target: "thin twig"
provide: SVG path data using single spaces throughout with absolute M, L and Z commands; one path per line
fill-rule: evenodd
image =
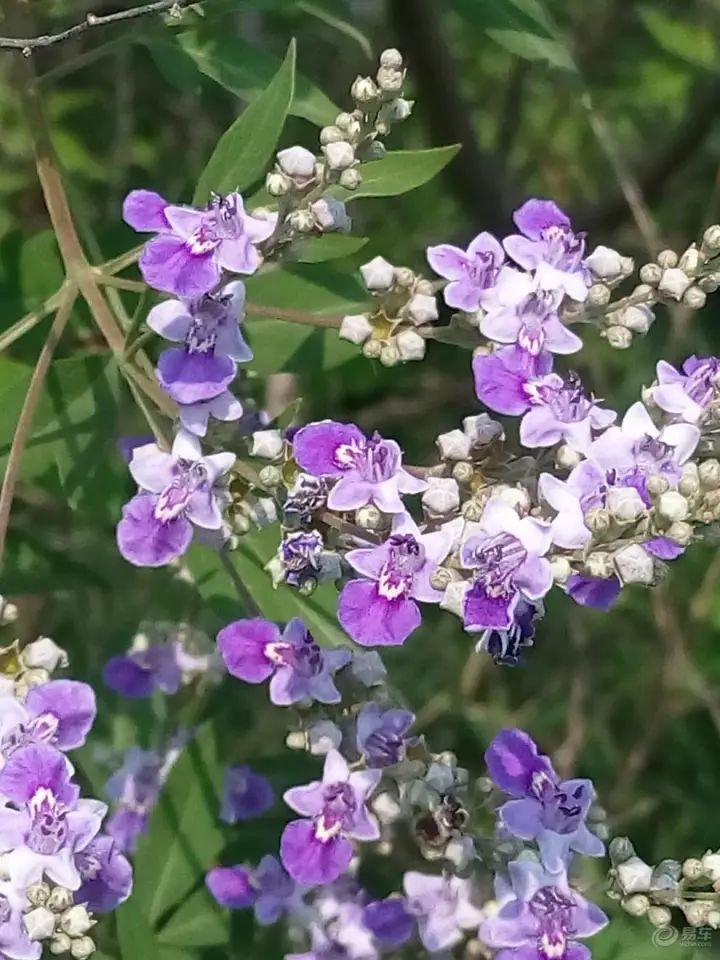
M 62 301 L 66 286 L 64 285 L 48 298 L 38 310 L 29 313 L 17 321 L 0 334 L 0 353 L 5 350 L 36 326 L 59 306 Z
M 106 15 L 87 14 L 84 21 L 56 34 L 47 34 L 26 38 L 16 38 L 0 37 L 0 49 L 19 50 L 25 56 L 30 56 L 35 49 L 48 47 L 73 38 L 93 28 L 107 26 L 137 18 L 145 15 L 169 12 L 173 15 L 179 16 L 182 10 L 190 5 L 203 2 L 203 0 L 156 0 L 151 3 Z
M 245 313 L 251 316 L 262 317 L 284 320 L 288 322 L 327 328 L 339 329 L 344 315 L 320 315 L 289 309 L 284 309 L 249 303 L 245 303 Z
M 47 338 L 41 350 L 29 384 L 14 434 L 0 491 L 0 566 L 1 566 L 10 514 L 15 488 L 21 466 L 22 458 L 31 434 L 33 420 L 43 389 L 52 358 L 76 300 L 78 291 L 75 287 L 68 287 L 57 312 Z

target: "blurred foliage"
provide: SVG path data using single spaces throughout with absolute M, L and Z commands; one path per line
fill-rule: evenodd
M 84 242 L 98 262 L 126 251 L 137 241 L 120 220 L 121 199 L 130 187 L 152 187 L 173 200 L 190 198 L 209 159 L 255 149 L 259 142 L 243 143 L 244 104 L 265 104 L 265 146 L 316 145 L 317 125 L 331 121 L 355 75 L 372 68 L 371 52 L 395 44 L 408 56 L 416 116 L 393 135 L 392 148 L 411 151 L 463 141 L 464 149 L 438 178 L 431 154 L 392 157 L 379 188 L 368 178 L 352 208 L 354 237 L 370 238 L 365 246 L 309 245 L 302 263 L 253 278 L 249 285 L 254 303 L 329 312 L 356 309 L 365 299 L 352 268 L 375 254 L 421 269 L 427 243 L 467 240 L 482 228 L 508 229 L 513 203 L 531 194 L 553 196 L 589 234 L 589 242 L 612 245 L 642 261 L 649 242 L 681 249 L 720 213 L 720 4 L 715 0 L 446 0 L 325 0 L 210 0 L 178 21 L 145 19 L 36 54 L 50 126 Z M 404 648 L 386 656 L 397 685 L 418 713 L 420 726 L 436 749 L 453 749 L 470 770 L 480 771 L 486 741 L 504 724 L 523 725 L 563 768 L 594 777 L 614 832 L 629 832 L 646 860 L 691 856 L 720 845 L 720 823 L 715 815 L 720 775 L 720 559 L 710 540 L 676 563 L 663 586 L 652 593 L 630 590 L 609 616 L 582 610 L 554 595 L 525 668 L 506 671 L 474 656 L 470 639 L 451 616 L 434 615 Z M 52 368 L 18 490 L 1 590 L 21 605 L 20 635 L 50 634 L 71 652 L 75 676 L 97 683 L 106 657 L 125 648 L 142 619 L 186 619 L 211 632 L 244 612 L 227 575 L 208 552 L 192 552 L 183 571 L 130 569 L 115 552 L 113 526 L 131 486 L 116 446 L 117 437 L 148 432 L 82 307 L 77 307 Z M 103 932 L 102 957 L 158 956 L 162 960 L 225 956 L 228 934 L 236 956 L 275 956 L 281 947 L 277 931 L 253 932 L 245 914 L 229 918 L 205 896 L 201 872 L 220 858 L 254 860 L 278 842 L 280 810 L 247 830 L 220 828 L 215 819 L 220 757 L 258 765 L 281 787 L 303 779 L 305 760 L 283 750 L 285 716 L 267 706 L 263 692 L 228 683 L 205 704 L 180 704 L 179 719 L 201 729 L 175 769 L 138 858 L 138 894 Z M 257 358 L 247 390 L 262 404 L 265 376 L 282 369 L 293 372 L 303 417 L 351 417 L 401 441 L 412 463 L 429 458 L 433 437 L 476 409 L 466 351 L 433 344 L 424 363 L 386 370 L 328 332 L 260 319 L 249 324 Z M 14 53 L 0 58 L 0 233 L 1 337 L 22 314 L 40 308 L 62 282 L 62 270 L 38 189 L 14 78 Z M 622 408 L 653 378 L 656 358 L 720 351 L 719 309 L 712 300 L 692 322 L 680 308 L 659 318 L 650 336 L 622 355 L 590 333 L 579 367 L 597 395 Z M 285 620 L 302 605 L 317 634 L 338 642 L 331 594 L 300 601 L 284 587 L 273 593 L 260 567 L 273 549 L 272 534 L 248 537 L 236 559 L 238 570 L 267 616 Z M 163 703 L 130 705 L 104 693 L 96 735 L 116 749 L 156 743 L 169 721 Z M 31 368 L 50 322 L 43 319 L 0 358 L 0 457 L 5 458 Z M 621 918 L 593 946 L 600 960 L 655 957 L 649 926 Z M 32 0 L 38 32 L 55 30 L 82 17 L 90 5 L 69 0 Z M 637 178 L 651 217 L 644 236 L 624 199 L 622 177 Z M 294 88 L 278 80 L 265 92 L 295 36 L 298 70 Z M 419 162 L 416 191 L 396 197 L 393 162 L 409 177 Z M 84 776 L 99 785 L 103 776 L 91 748 L 80 757 Z M 149 304 L 115 291 L 115 308 L 129 316 Z M 679 943 L 664 950 L 668 959 L 708 955 Z M 252 158 L 246 186 L 260 182 L 263 163 Z

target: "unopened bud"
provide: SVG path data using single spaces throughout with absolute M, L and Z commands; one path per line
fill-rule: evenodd
M 657 474 L 654 474 L 647 478 L 646 486 L 649 496 L 655 498 L 659 497 L 669 489 L 669 484 L 667 479 L 661 475 Z
M 364 530 L 371 531 L 377 531 L 381 529 L 385 526 L 385 519 L 383 514 L 375 504 L 367 504 L 362 507 L 358 508 L 355 513 L 355 522 L 357 526 Z
M 63 887 L 58 886 L 53 888 L 47 900 L 47 906 L 54 911 L 60 913 L 69 909 L 74 904 L 73 895 L 71 891 Z
M 592 306 L 603 306 L 609 303 L 611 295 L 611 290 L 607 285 L 600 283 L 596 283 L 591 286 L 588 292 L 587 303 Z
M 647 284 L 650 286 L 657 286 L 660 282 L 663 272 L 662 267 L 657 263 L 652 262 L 643 265 L 639 271 L 639 276 L 642 282 Z
M 385 93 L 390 93 L 399 94 L 402 90 L 404 79 L 404 71 L 381 66 L 376 73 L 377 86 Z
M 584 518 L 586 525 L 593 535 L 600 536 L 604 534 L 609 530 L 612 519 L 608 510 L 603 508 L 597 508 L 589 511 Z
M 387 344 L 383 345 L 379 357 L 381 364 L 389 368 L 396 366 L 400 361 L 401 358 L 399 350 L 396 344 L 391 342 Z
M 647 912 L 647 918 L 653 926 L 660 927 L 668 926 L 672 920 L 672 914 L 669 908 L 663 906 L 651 905 Z
M 347 214 L 346 205 L 341 200 L 331 197 L 322 197 L 312 203 L 310 208 L 316 223 L 323 232 L 336 231 L 346 231 L 350 229 L 351 221 Z
M 426 341 L 421 335 L 412 330 L 404 330 L 399 333 L 396 338 L 396 344 L 401 360 L 406 361 L 414 361 L 423 359 L 426 352 Z
M 308 731 L 308 741 L 310 753 L 314 755 L 323 756 L 327 754 L 330 750 L 339 748 L 342 740 L 342 733 L 338 726 L 331 721 L 327 720 L 323 720 L 316 723 L 311 726 Z
M 295 231 L 302 234 L 310 233 L 314 231 L 316 227 L 316 222 L 311 210 L 307 209 L 300 209 L 292 211 L 288 216 L 287 221 L 290 227 Z
M 330 169 L 336 171 L 344 170 L 352 165 L 355 160 L 355 154 L 354 149 L 350 143 L 346 141 L 337 141 L 323 146 L 323 151 Z
M 414 271 L 407 267 L 396 267 L 394 271 L 394 282 L 396 286 L 405 289 L 411 289 L 415 285 L 417 277 Z
M 414 104 L 414 102 L 401 97 L 397 97 L 382 106 L 378 115 L 380 119 L 389 123 L 401 122 L 407 119 L 411 115 Z
M 54 955 L 61 955 L 70 951 L 72 942 L 70 937 L 64 933 L 58 933 L 51 939 L 49 946 L 50 953 Z
M 682 865 L 682 872 L 685 877 L 691 880 L 696 880 L 705 875 L 704 872 L 702 862 L 696 858 L 688 858 Z
M 587 258 L 585 262 L 594 275 L 602 279 L 613 279 L 622 274 L 623 272 L 622 258 L 616 250 L 599 244 Z
M 692 541 L 694 533 L 692 527 L 689 523 L 681 521 L 677 521 L 672 523 L 666 532 L 666 536 L 675 543 L 681 546 L 686 546 Z
M 26 889 L 26 896 L 29 902 L 33 906 L 44 906 L 47 902 L 51 892 L 50 886 L 44 882 L 36 882 Z
M 619 551 L 615 557 L 615 566 L 621 581 L 625 584 L 637 583 L 650 586 L 654 581 L 654 564 L 653 559 L 640 544 L 633 544 Z
M 595 551 L 588 556 L 585 562 L 586 569 L 589 575 L 601 579 L 608 579 L 614 575 L 614 569 L 611 555 L 603 551 Z
M 607 500 L 608 509 L 613 518 L 622 523 L 635 522 L 645 511 L 645 506 L 639 494 L 635 488 L 622 486 L 612 486 L 608 489 Z
M 382 349 L 382 344 L 379 340 L 369 339 L 362 345 L 362 352 L 365 357 L 369 359 L 379 359 Z
M 91 938 L 85 936 L 72 941 L 70 953 L 74 960 L 87 960 L 96 950 L 95 944 Z
M 262 430 L 253 433 L 251 442 L 250 455 L 270 460 L 278 459 L 282 455 L 284 447 L 284 441 L 281 431 L 277 430 Z
M 430 577 L 430 583 L 435 589 L 444 591 L 454 579 L 451 571 L 444 567 L 439 566 L 434 570 Z
M 583 458 L 582 454 L 567 444 L 562 444 L 557 450 L 555 456 L 555 463 L 559 470 L 571 470 L 580 463 Z
M 682 298 L 683 304 L 691 309 L 697 310 L 701 309 L 705 306 L 707 299 L 707 295 L 699 286 L 693 285 L 686 290 Z
M 627 328 L 620 326 L 609 326 L 605 332 L 606 338 L 610 346 L 616 349 L 626 349 L 630 347 L 632 343 L 632 332 Z
M 565 583 L 572 573 L 572 569 L 568 560 L 563 557 L 556 556 L 551 559 L 550 563 L 554 582 L 561 585 Z
M 392 285 L 394 276 L 394 269 L 392 265 L 381 256 L 377 256 L 367 263 L 360 267 L 360 272 L 364 283 L 368 290 L 375 292 L 383 292 L 389 290 Z
M 366 77 L 358 76 L 351 86 L 351 95 L 354 100 L 359 103 L 368 103 L 378 98 L 379 94 L 379 90 L 374 80 L 370 77 Z
M 352 191 L 358 188 L 362 182 L 362 175 L 360 169 L 357 167 L 348 167 L 347 169 L 343 169 L 339 178 L 339 184 L 344 188 Z
M 61 930 L 73 938 L 83 936 L 95 925 L 95 921 L 92 919 L 85 906 L 80 903 L 71 907 L 64 912 L 60 919 L 60 926 Z
M 657 257 L 657 263 L 664 269 L 674 268 L 677 266 L 679 258 L 676 252 L 669 249 L 667 249 L 660 252 Z
M 703 235 L 703 245 L 709 250 L 713 252 L 720 251 L 720 225 L 710 225 L 705 231 Z
M 340 328 L 338 334 L 340 338 L 347 340 L 358 345 L 364 343 L 372 334 L 372 326 L 367 315 L 363 314 L 357 315 L 347 315 L 342 319 Z
M 423 294 L 416 294 L 410 300 L 407 306 L 407 311 L 410 319 L 417 325 L 421 325 L 434 322 L 438 317 L 438 309 L 436 299 L 434 295 L 430 296 Z
M 479 522 L 482 518 L 484 511 L 484 503 L 474 497 L 463 503 L 461 509 L 461 514 L 464 519 L 471 522 Z M 471 464 L 461 463 L 456 464 L 453 469 L 453 477 L 460 483 L 466 484 L 470 482 L 474 475 Z M 466 476 L 467 472 L 466 468 L 470 468 L 470 475 Z
M 463 419 L 463 430 L 470 439 L 473 446 L 485 446 L 493 442 L 495 439 L 502 438 L 504 431 L 501 423 L 492 419 L 486 412 L 481 414 L 467 417 Z
M 446 587 L 443 598 L 440 602 L 440 607 L 462 618 L 464 614 L 464 609 L 465 597 L 471 586 L 470 580 L 451 580 Z
M 342 142 L 346 139 L 346 134 L 337 126 L 333 125 L 322 128 L 319 139 L 322 146 L 325 146 L 333 143 Z
M 461 429 L 456 429 L 440 435 L 436 438 L 436 444 L 440 452 L 440 456 L 444 459 L 456 461 L 466 460 L 469 456 L 471 447 L 471 441 Z
M 282 471 L 276 466 L 270 464 L 265 466 L 259 471 L 258 478 L 261 485 L 265 487 L 272 488 L 280 486 L 283 480 Z
M 428 514 L 434 517 L 444 517 L 454 512 L 459 508 L 460 500 L 460 494 L 457 481 L 453 478 L 443 478 L 429 477 L 427 490 L 423 493 L 422 502 Z
M 636 305 L 631 305 L 622 310 L 617 317 L 618 324 L 631 332 L 643 335 L 647 334 L 655 319 L 655 316 L 651 308 L 646 304 L 640 304 Z
M 712 490 L 720 487 L 720 461 L 713 458 L 700 463 L 698 470 L 699 478 L 700 482 L 705 489 Z
M 269 195 L 275 197 L 279 197 L 287 194 L 292 188 L 292 183 L 290 179 L 281 172 L 275 171 L 270 171 L 266 178 L 266 189 Z
M 401 52 L 395 48 L 387 48 L 380 55 L 379 61 L 381 66 L 390 69 L 400 70 L 403 65 L 403 58 Z
M 353 114 L 346 112 L 342 112 L 336 116 L 335 125 L 346 135 L 342 138 L 352 140 L 361 132 L 361 126 L 360 119 Z
M 55 930 L 56 920 L 56 915 L 46 907 L 40 906 L 24 914 L 23 919 L 28 936 L 31 941 L 41 941 L 47 939 L 52 936 Z
M 40 637 L 23 648 L 20 657 L 25 667 L 31 669 L 45 670 L 51 675 L 58 667 L 63 668 L 68 667 L 69 661 L 66 651 L 60 647 L 50 637 Z
M 626 912 L 632 916 L 637 917 L 643 916 L 647 913 L 650 906 L 650 900 L 645 894 L 639 893 L 631 896 L 621 901 L 621 906 Z
M 700 482 L 698 476 L 683 476 L 678 485 L 678 490 L 681 495 L 687 498 L 692 499 L 696 498 L 700 492 Z
M 305 148 L 297 145 L 280 151 L 277 155 L 277 162 L 283 172 L 292 179 L 306 183 L 313 179 L 315 174 L 315 155 Z
M 704 874 L 713 882 L 720 880 L 720 852 L 715 852 L 709 851 L 702 857 L 702 865 Z
M 656 509 L 660 516 L 670 523 L 685 520 L 689 513 L 689 507 L 688 502 L 682 494 L 676 491 L 668 491 L 660 496 L 656 504 Z
M 659 291 L 679 301 L 692 282 L 685 272 L 679 268 L 665 269 L 658 287 Z
M 461 484 L 467 484 L 471 482 L 474 476 L 474 469 L 472 463 L 465 461 L 458 461 L 453 466 L 452 475 L 457 482 Z M 464 509 L 477 502 L 475 501 L 469 501 L 464 506 L 463 515 L 470 519 L 480 519 L 480 517 L 471 517 Z M 480 512 L 482 514 L 482 508 L 478 505 Z
M 714 905 L 711 901 L 703 900 L 699 900 L 683 903 L 682 908 L 689 925 L 695 927 L 706 926 L 708 915 Z

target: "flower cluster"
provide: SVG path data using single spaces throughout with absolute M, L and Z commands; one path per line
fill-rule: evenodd
M 77 960 L 83 960 L 96 950 L 89 932 L 96 922 L 92 914 L 112 911 L 129 896 L 132 885 L 131 868 L 103 824 L 108 807 L 100 801 L 81 797 L 67 753 L 83 745 L 96 717 L 95 694 L 87 684 L 67 679 L 51 679 L 54 669 L 67 665 L 67 655 L 48 638 L 41 638 L 21 649 L 17 643 L 2 651 L 2 676 L 0 680 L 0 854 L 4 868 L 0 888 L 0 953 L 11 960 L 38 960 L 45 941 L 54 954 L 70 953 Z

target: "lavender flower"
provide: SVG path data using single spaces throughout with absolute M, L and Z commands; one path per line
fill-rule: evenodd
M 336 750 L 330 750 L 326 757 L 322 779 L 303 787 L 290 788 L 284 795 L 285 803 L 306 819 L 292 821 L 284 829 L 281 840 L 281 858 L 285 868 L 293 879 L 300 883 L 314 884 L 334 882 L 348 867 L 353 855 L 351 839 L 366 841 L 376 840 L 379 836 L 379 826 L 367 810 L 366 801 L 378 784 L 382 773 L 378 770 L 368 770 L 351 773 L 345 760 Z
M 345 511 L 354 510 L 371 502 L 384 512 L 392 514 L 405 512 L 401 495 L 423 492 L 427 487 L 425 481 L 415 478 L 402 468 L 402 455 L 399 447 L 393 440 L 385 440 L 376 433 L 368 440 L 356 425 L 327 420 L 312 423 L 300 429 L 293 438 L 293 450 L 295 459 L 301 468 L 312 475 L 338 478 L 328 496 L 327 504 L 330 510 Z
M 576 941 L 594 935 L 607 924 L 607 917 L 599 908 L 587 901 L 569 886 L 564 872 L 555 874 L 548 872 L 535 860 L 513 860 L 508 867 L 510 883 L 498 880 L 498 896 L 502 904 L 498 913 L 483 922 L 480 928 L 480 938 L 492 949 L 500 951 L 495 955 L 502 960 L 589 960 L 590 951 Z
M 615 576 L 605 579 L 577 574 L 573 574 L 568 579 L 565 585 L 566 592 L 577 604 L 606 612 L 612 608 L 621 593 L 622 585 L 619 579 Z
M 569 218 L 550 200 L 530 199 L 513 213 L 513 219 L 521 234 L 507 237 L 504 242 L 506 253 L 525 270 L 534 270 L 542 287 L 549 290 L 559 289 L 578 302 L 584 302 L 590 283 L 589 272 L 583 262 L 585 247 L 584 234 L 574 234 Z
M 24 703 L 12 697 L 0 697 L 0 753 L 4 759 L 8 759 L 20 748 L 34 744 L 47 744 L 63 751 L 81 747 L 94 722 L 96 714 L 96 704 L 94 692 L 87 684 L 69 680 L 52 680 L 32 688 L 28 693 Z
M 472 240 L 466 251 L 449 244 L 434 245 L 427 249 L 427 261 L 436 273 L 450 281 L 444 288 L 443 296 L 448 306 L 467 312 L 473 312 L 479 308 L 482 292 L 494 286 L 499 270 L 505 259 L 503 248 L 491 234 L 483 232 Z
M 229 824 L 256 818 L 269 810 L 274 805 L 274 794 L 270 783 L 267 778 L 257 773 L 246 765 L 230 767 L 226 770 L 221 806 L 220 819 Z
M 203 457 L 198 439 L 182 430 L 176 436 L 171 453 L 164 452 L 154 443 L 135 449 L 129 470 L 141 491 L 125 505 L 117 530 L 118 547 L 123 557 L 136 566 L 162 566 L 184 553 L 189 546 L 193 535 L 193 526 L 211 530 L 220 530 L 222 520 L 219 496 L 216 484 L 232 467 L 236 457 L 230 453 L 213 454 Z
M 140 272 L 151 287 L 190 299 L 201 296 L 218 286 L 224 269 L 233 273 L 252 274 L 259 268 L 262 259 L 256 245 L 270 237 L 275 227 L 274 219 L 259 219 L 246 213 L 240 193 L 214 198 L 206 209 L 170 205 L 158 194 L 143 190 L 129 192 L 123 206 L 123 219 L 137 231 L 156 233 L 155 237 L 147 242 L 139 261 Z
M 720 358 L 712 357 L 697 357 L 693 355 L 683 362 L 682 373 L 665 361 L 660 361 L 657 365 L 657 384 L 648 391 L 654 402 L 661 410 L 685 422 L 696 424 L 704 417 L 717 389 L 717 383 L 720 376 Z
M 43 952 L 41 942 L 30 940 L 24 919 L 24 915 L 29 907 L 25 890 L 19 888 L 10 880 L 0 880 L 0 955 L 9 960 L 39 960 Z
M 348 650 L 320 648 L 309 631 L 298 618 L 289 622 L 282 634 L 276 625 L 260 618 L 235 621 L 221 630 L 217 638 L 218 647 L 228 670 L 232 675 L 249 683 L 261 683 L 270 678 L 270 699 L 276 705 L 287 706 L 305 699 L 315 700 L 322 703 L 339 703 L 341 697 L 332 677 L 338 670 L 350 662 L 352 656 Z
M 354 549 L 346 554 L 346 561 L 366 579 L 351 580 L 343 589 L 338 602 L 338 620 L 354 641 L 364 646 L 387 645 L 401 645 L 421 623 L 420 609 L 415 601 L 439 604 L 443 593 L 432 586 L 430 577 L 450 551 L 463 521 L 449 522 L 433 533 L 422 535 L 409 514 L 404 513 L 394 516 L 391 536 L 378 547 Z
M 209 400 L 186 404 L 178 403 L 178 415 L 182 427 L 189 432 L 199 437 L 205 437 L 208 427 L 208 423 L 210 418 L 224 422 L 233 422 L 238 420 L 244 415 L 244 409 L 241 403 L 228 389 L 217 396 Z
M 515 612 L 520 600 L 538 601 L 547 593 L 552 584 L 552 574 L 549 562 L 545 558 L 551 542 L 551 526 L 531 517 L 520 518 L 514 509 L 497 498 L 491 498 L 484 510 L 480 523 L 468 524 L 469 534 L 461 547 L 460 557 L 462 565 L 473 572 L 473 585 L 465 597 L 464 610 L 465 628 L 471 632 L 494 629 L 508 630 L 514 622 Z
M 110 836 L 99 834 L 75 858 L 82 882 L 76 897 L 76 902 L 85 903 L 90 911 L 103 913 L 112 911 L 129 896 L 132 889 L 132 868 Z
M 357 718 L 357 745 L 369 768 L 382 768 L 395 765 L 405 759 L 408 739 L 407 734 L 415 719 L 414 714 L 410 711 L 399 709 L 382 710 L 376 703 L 372 701 L 364 705 Z
M 486 630 L 482 635 L 475 648 L 477 652 L 487 652 L 496 664 L 506 666 L 517 666 L 521 661 L 523 649 L 533 645 L 535 633 L 535 622 L 542 614 L 542 604 L 534 604 L 521 598 L 515 609 L 513 622 L 508 629 L 496 629 Z
M 217 867 L 210 870 L 206 875 L 205 882 L 214 899 L 222 906 L 232 909 L 244 909 L 254 905 L 256 898 L 256 893 L 252 883 L 252 875 L 250 870 L 238 865 L 230 867 Z
M 407 910 L 417 919 L 420 939 L 427 950 L 432 953 L 448 950 L 460 943 L 463 938 L 464 931 L 476 930 L 484 916 L 483 912 L 471 902 L 472 888 L 469 880 L 453 876 L 436 876 L 410 871 L 404 875 L 404 888 L 407 899 Z
M 127 655 L 111 657 L 106 664 L 103 671 L 103 678 L 106 685 L 116 692 L 129 698 L 140 699 L 149 697 L 157 690 L 167 694 L 175 694 L 180 688 L 182 681 L 182 671 L 180 663 L 180 653 L 182 646 L 179 641 L 171 641 L 132 652 Z
M 520 442 L 527 447 L 548 447 L 564 441 L 575 450 L 586 453 L 592 440 L 592 431 L 602 431 L 616 420 L 616 412 L 601 408 L 592 397 L 588 399 L 578 377 L 572 373 L 565 381 L 556 374 L 549 374 L 543 377 L 528 382 L 525 386 L 531 407 L 522 420 L 520 428 Z
M 479 400 L 490 409 L 499 413 L 515 416 L 525 414 L 531 407 L 532 384 L 549 374 L 552 369 L 552 354 L 544 352 L 535 355 L 517 346 L 508 346 L 487 355 L 478 355 L 473 360 L 473 370 L 476 394 Z
M 537 843 L 543 863 L 548 871 L 556 873 L 565 869 L 571 851 L 590 856 L 603 856 L 605 847 L 601 840 L 587 829 L 586 818 L 596 793 L 590 780 L 584 779 L 560 780 L 548 757 L 539 754 L 533 740 L 521 730 L 509 729 L 500 732 L 487 749 L 485 757 L 489 773 L 497 787 L 514 798 L 500 807 L 498 813 L 500 825 L 511 834 L 524 840 L 533 840 Z
M 363 922 L 381 947 L 390 950 L 396 950 L 409 941 L 413 934 L 415 924 L 413 916 L 409 912 L 405 902 L 401 897 L 393 896 L 383 900 L 372 902 L 365 907 L 363 913 Z

